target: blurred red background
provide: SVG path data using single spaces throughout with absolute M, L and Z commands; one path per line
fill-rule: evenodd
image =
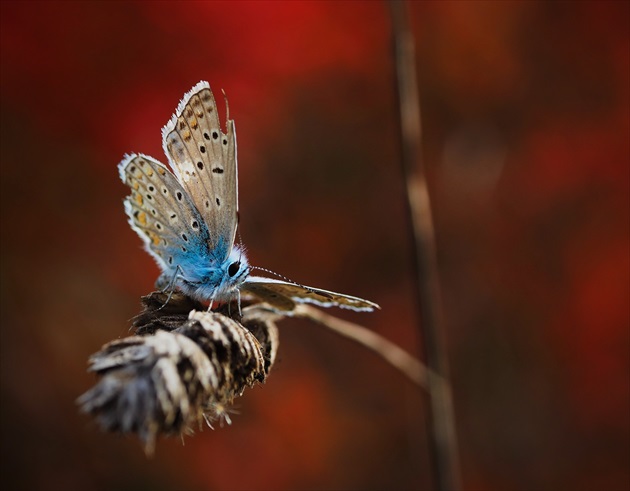
M 337 313 L 383 334 L 410 351 L 417 353 L 409 239 L 398 161 L 396 105 L 387 4 L 378 2 L 202 3 L 134 2 L 1 2 L 1 48 L 2 360 L 2 484 L 10 489 L 431 489 L 422 394 L 391 368 L 361 348 L 303 321 L 283 322 L 279 359 L 265 387 L 245 391 L 231 427 L 204 431 L 184 440 L 160 440 L 155 458 L 146 460 L 136 439 L 103 434 L 73 404 L 95 381 L 85 370 L 87 357 L 108 340 L 128 335 L 129 319 L 139 310 L 139 296 L 150 291 L 158 270 L 126 223 L 121 200 L 127 194 L 115 167 L 125 152 L 143 152 L 164 161 L 159 133 L 185 92 L 203 78 L 228 94 L 239 141 L 241 234 L 253 264 L 273 269 L 300 282 L 370 298 L 383 306 L 378 314 Z M 629 53 L 628 2 L 424 2 L 412 4 L 424 127 L 424 151 L 434 209 L 464 485 L 465 489 L 629 489 Z

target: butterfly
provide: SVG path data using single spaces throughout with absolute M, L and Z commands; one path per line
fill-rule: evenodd
M 177 289 L 190 297 L 202 301 L 229 301 L 242 294 L 256 297 L 281 311 L 291 311 L 297 303 L 310 303 L 325 307 L 335 306 L 360 311 L 371 311 L 380 306 L 372 302 L 356 297 L 302 285 L 286 280 L 250 275 L 252 269 L 241 246 L 235 243 L 238 218 L 237 146 L 234 121 L 229 119 L 229 109 L 226 98 L 226 129 L 222 130 L 214 96 L 207 82 L 201 81 L 185 94 L 171 119 L 162 130 L 162 143 L 170 168 L 149 156 L 135 153 L 125 156 L 118 166 L 121 180 L 131 188 L 131 194 L 125 198 L 124 205 L 131 226 L 143 240 L 147 251 L 156 261 L 162 272 L 156 284 L 165 289 Z

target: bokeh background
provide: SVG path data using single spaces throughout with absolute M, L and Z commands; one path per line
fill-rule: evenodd
M 241 234 L 253 264 L 267 267 L 304 283 L 362 296 L 379 302 L 383 310 L 374 314 L 337 313 L 384 335 L 414 353 L 418 353 L 409 238 L 399 164 L 397 119 L 387 4 L 380 2 L 1 2 L 1 369 L 1 482 L 4 489 L 219 489 L 431 489 L 422 394 L 390 367 L 362 348 L 306 322 L 284 321 L 279 359 L 265 386 L 245 391 L 231 425 L 184 439 L 160 440 L 155 458 L 147 460 L 135 438 L 102 434 L 90 419 L 78 414 L 73 400 L 96 381 L 86 370 L 86 358 L 107 341 L 128 335 L 129 319 L 139 310 L 139 296 L 150 291 L 158 270 L 126 223 L 121 202 L 126 192 L 115 167 L 125 152 L 143 152 L 164 161 L 159 133 L 184 93 L 202 78 L 228 94 L 239 141 Z M 424 129 L 424 153 L 433 200 L 464 489 L 629 489 L 629 3 L 621 2 L 424 2 L 412 4 Z

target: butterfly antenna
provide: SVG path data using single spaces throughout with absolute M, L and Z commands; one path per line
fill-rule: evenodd
M 269 274 L 277 277 L 287 282 L 295 285 L 305 289 L 305 290 L 315 293 L 312 289 L 290 279 L 280 274 L 268 269 L 260 267 L 254 266 L 250 266 L 251 269 L 263 271 Z

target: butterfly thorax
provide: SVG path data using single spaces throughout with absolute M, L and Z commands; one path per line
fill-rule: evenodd
M 244 253 L 239 246 L 234 246 L 226 260 L 221 262 L 211 261 L 206 264 L 197 264 L 187 267 L 188 271 L 182 268 L 176 284 L 184 293 L 198 300 L 225 301 L 235 297 L 240 286 L 249 275 L 250 266 Z

